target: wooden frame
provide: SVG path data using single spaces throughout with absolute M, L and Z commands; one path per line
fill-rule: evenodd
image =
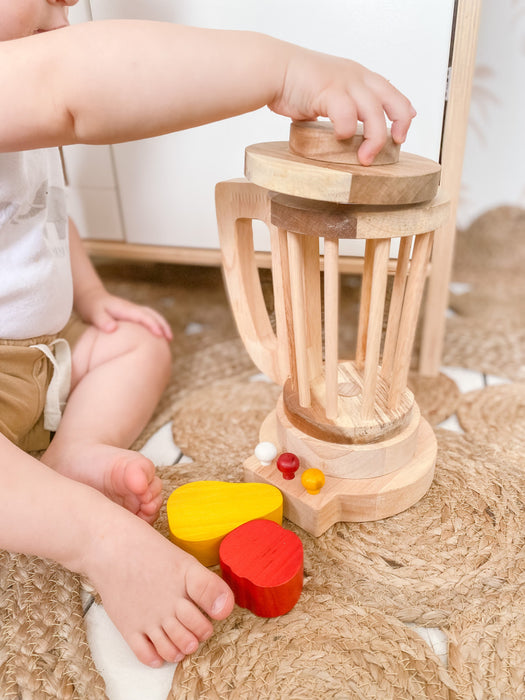
M 428 376 L 438 375 L 443 351 L 446 316 L 453 259 L 456 229 L 456 218 L 462 172 L 476 54 L 477 40 L 481 11 L 481 0 L 457 0 L 448 98 L 445 115 L 441 157 L 442 172 L 441 185 L 451 199 L 451 215 L 448 222 L 436 235 L 432 257 L 432 265 L 428 284 L 426 305 L 423 317 L 422 336 L 419 361 L 419 373 Z

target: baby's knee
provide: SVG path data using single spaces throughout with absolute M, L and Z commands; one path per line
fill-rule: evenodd
M 158 372 L 167 378 L 171 375 L 171 367 L 172 361 L 170 345 L 166 338 L 157 336 L 140 324 L 136 323 L 125 322 L 120 324 L 120 329 L 126 337 L 130 350 L 135 350 L 140 356 L 142 362 L 146 362 L 156 368 Z

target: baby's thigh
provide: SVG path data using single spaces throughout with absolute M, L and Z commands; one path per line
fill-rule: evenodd
M 143 326 L 137 323 L 125 321 L 120 321 L 115 331 L 108 333 L 100 330 L 93 326 L 88 327 L 75 346 L 72 355 L 72 389 L 84 375 L 105 364 L 135 354 L 140 355 L 141 362 L 166 363 L 170 361 L 169 345 L 165 339 L 155 336 Z

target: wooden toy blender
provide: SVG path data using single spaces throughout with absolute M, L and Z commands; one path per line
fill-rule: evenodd
M 363 135 L 337 142 L 329 122 L 292 122 L 289 142 L 259 143 L 246 148 L 245 172 L 247 179 L 222 182 L 216 186 L 216 205 L 225 280 L 233 312 L 244 346 L 259 369 L 284 388 L 275 409 L 262 424 L 259 439 L 275 444 L 279 452 L 292 452 L 301 459 L 296 478 L 284 479 L 275 461 L 263 465 L 254 455 L 245 462 L 245 480 L 272 483 L 284 493 L 284 515 L 316 537 L 337 521 L 370 521 L 390 516 L 411 506 L 427 492 L 433 477 L 437 446 L 432 429 L 423 418 L 407 384 L 411 354 L 434 234 L 450 213 L 447 198 L 438 192 L 440 166 L 431 160 L 403 152 L 390 139 L 371 167 L 360 166 L 356 156 Z M 366 240 L 355 355 L 351 360 L 341 360 L 338 353 L 339 307 L 339 240 L 349 238 Z M 275 331 L 265 306 L 254 254 L 252 221 L 261 219 L 270 230 L 275 316 Z M 326 480 L 319 494 L 311 495 L 301 481 L 301 473 L 310 468 L 320 469 Z M 385 329 L 385 304 L 392 238 L 400 241 Z M 320 239 L 324 245 L 324 256 L 320 257 Z M 321 264 L 324 268 L 322 295 Z

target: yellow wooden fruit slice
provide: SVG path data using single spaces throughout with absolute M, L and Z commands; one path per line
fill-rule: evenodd
M 219 547 L 222 540 L 228 533 L 246 522 L 257 519 L 267 519 L 282 525 L 283 509 L 283 499 L 280 490 L 275 486 L 259 483 L 235 483 L 215 481 L 196 481 L 184 485 L 174 490 L 169 497 L 167 503 L 168 522 L 172 541 L 179 547 L 193 555 L 205 566 L 212 566 L 219 563 Z

